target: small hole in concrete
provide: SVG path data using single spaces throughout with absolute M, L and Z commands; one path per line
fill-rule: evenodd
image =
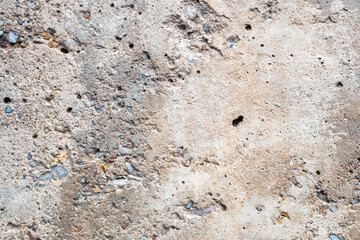
M 61 48 L 61 52 L 65 54 L 69 53 L 69 50 L 65 48 Z
M 343 87 L 343 83 L 341 82 L 337 82 L 336 86 L 339 87 Z
M 261 47 L 264 47 L 264 44 L 260 44 Z
M 72 108 L 70 106 L 69 109 L 68 107 L 66 111 L 70 113 L 72 110 Z
M 316 174 L 319 175 L 321 174 L 320 171 L 316 171 Z
M 186 30 L 187 26 L 184 24 L 182 24 L 178 26 L 180 30 Z
M 201 73 L 200 70 L 197 70 L 196 73 L 199 74 Z
M 243 121 L 244 117 L 243 116 L 239 116 L 239 117 L 233 120 L 232 123 L 233 126 L 236 127 Z
M 114 3 L 111 3 L 110 6 L 113 7 L 114 7 Z
M 134 46 L 134 44 L 133 43 L 129 43 L 129 48 L 131 48 L 131 50 Z
M 11 99 L 9 97 L 5 97 L 4 99 L 4 103 L 11 103 Z
M 34 133 L 32 137 L 35 139 L 38 137 L 38 134 L 35 133 L 35 135 Z
M 245 27 L 246 30 L 250 31 L 252 28 L 250 24 L 246 24 Z

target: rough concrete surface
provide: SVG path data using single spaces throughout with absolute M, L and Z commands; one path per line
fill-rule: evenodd
M 360 110 L 359 106 L 360 2 L 356 0 L 81 0 L 72 1 L 45 0 L 0 0 L 0 133 L 0 239 L 52 240 L 57 239 L 177 239 L 274 240 L 337 239 L 360 240 L 360 157 L 359 140 Z

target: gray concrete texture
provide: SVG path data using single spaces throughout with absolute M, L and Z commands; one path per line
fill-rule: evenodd
M 44 0 L 0 0 L 0 239 L 55 240 L 102 239 L 273 240 L 341 239 L 360 240 L 360 193 L 359 104 L 360 2 L 356 0 L 126 0 L 78 0 L 74 1 Z

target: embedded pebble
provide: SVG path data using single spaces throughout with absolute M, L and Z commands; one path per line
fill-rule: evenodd
M 335 202 L 332 202 L 330 203 L 331 207 L 330 208 L 331 212 L 334 212 L 338 210 L 338 208 Z
M 66 40 L 66 46 L 70 48 L 72 47 L 76 47 L 77 45 L 78 44 L 74 41 L 76 40 L 74 40 L 70 38 Z
M 52 173 L 56 173 L 59 179 L 61 179 L 67 176 L 68 175 L 68 171 L 62 167 L 60 166 L 56 166 L 52 168 Z
M 188 201 L 188 202 L 185 206 L 186 209 L 190 209 L 193 205 L 193 201 L 189 200 L 191 201 Z
M 128 202 L 126 198 L 125 197 L 121 197 L 120 199 L 122 204 L 124 205 Z
M 129 148 L 124 147 L 120 146 L 119 145 L 118 150 L 121 155 L 130 155 L 132 154 L 132 150 Z
M 256 209 L 258 211 L 262 211 L 263 210 L 261 206 L 257 206 Z
M 39 165 L 39 162 L 34 160 L 31 160 L 29 163 L 29 164 L 31 167 L 35 167 Z
M 94 193 L 89 191 L 81 191 L 81 195 L 84 196 L 90 196 L 94 195 Z
M 4 33 L 4 31 L 0 30 L 0 35 L 1 37 Z
M 329 239 L 334 240 L 341 240 L 338 236 L 334 234 L 330 234 L 329 237 Z
M 46 40 L 42 39 L 35 38 L 34 40 L 33 38 L 33 42 L 37 44 L 45 44 L 48 42 Z
M 16 33 L 15 31 L 10 31 L 8 35 L 8 39 L 9 43 L 14 44 L 16 43 L 19 37 Z
M 197 216 L 202 216 L 206 214 L 208 214 L 212 211 L 215 211 L 216 210 L 216 206 L 212 205 L 214 206 L 211 206 L 202 210 L 194 210 L 194 214 L 199 215 Z
M 66 128 L 65 127 L 61 125 L 57 125 L 56 127 L 55 125 L 55 131 L 59 132 L 64 133 L 66 132 Z
M 191 5 L 186 5 L 185 8 L 185 13 L 188 17 L 191 20 L 195 20 L 197 16 L 197 8 L 195 6 Z
M 206 23 L 205 22 L 202 26 L 202 27 L 205 32 L 209 32 L 210 30 L 210 24 Z
M 141 55 L 142 58 L 145 59 L 150 59 L 150 57 L 147 52 L 143 52 Z
M 12 113 L 13 111 L 11 107 L 9 106 L 11 105 L 6 105 L 4 112 L 4 113 L 9 114 L 7 113 Z
M 5 23 L 3 20 L 0 20 L 0 27 L 2 27 Z
M 44 173 L 38 177 L 34 177 L 33 180 L 33 181 L 37 182 L 35 181 L 46 181 L 52 179 L 53 175 L 52 172 L 46 172 Z
M 132 174 L 134 171 L 133 167 L 130 162 L 125 162 L 125 166 L 126 170 L 129 174 Z

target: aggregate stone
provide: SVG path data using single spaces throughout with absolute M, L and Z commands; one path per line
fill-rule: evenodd
M 198 11 L 196 7 L 192 5 L 186 5 L 185 8 L 185 13 L 188 17 L 189 19 L 194 20 L 196 19 L 197 15 L 197 11 Z
M 15 31 L 9 31 L 8 38 L 9 43 L 14 44 L 17 42 L 19 37 Z
M 126 170 L 129 174 L 132 174 L 134 171 L 134 169 L 130 162 L 125 162 L 125 166 Z
M 11 105 L 6 105 L 4 112 L 4 113 L 9 114 L 7 113 L 12 113 L 13 111 L 11 107 L 9 106 Z
M 129 148 L 124 147 L 120 146 L 119 145 L 118 150 L 121 155 L 130 155 L 132 154 L 132 150 Z

